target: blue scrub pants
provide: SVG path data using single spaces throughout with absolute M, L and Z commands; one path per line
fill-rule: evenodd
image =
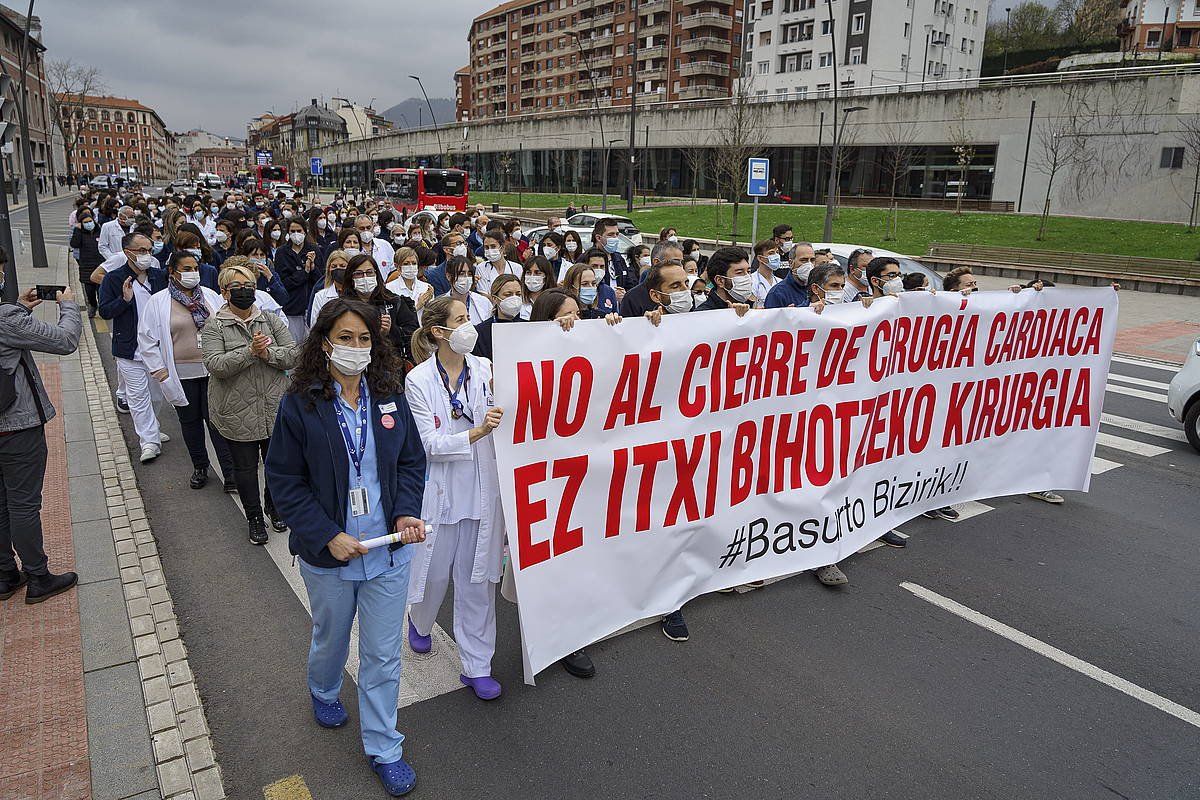
M 359 650 L 358 694 L 361 735 L 365 754 L 383 763 L 394 762 L 402 758 L 404 736 L 396 730 L 404 616 L 409 580 L 409 559 L 377 577 L 364 581 L 344 580 L 335 571 L 320 572 L 301 561 L 301 573 L 308 592 L 313 622 L 312 640 L 308 661 L 308 685 L 311 693 L 323 702 L 332 703 L 338 699 L 347 659 L 352 624 L 357 611 L 359 624 Z

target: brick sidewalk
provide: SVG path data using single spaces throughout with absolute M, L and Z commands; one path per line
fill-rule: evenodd
M 78 591 L 73 590 L 38 605 L 25 606 L 23 590 L 0 604 L 0 798 L 7 800 L 65 800 L 92 797 L 85 706 Z M 63 414 L 59 413 L 46 427 L 48 453 L 42 512 L 45 546 L 53 572 L 75 569 Z M 63 409 L 60 369 L 56 361 L 38 363 L 45 386 L 56 409 Z

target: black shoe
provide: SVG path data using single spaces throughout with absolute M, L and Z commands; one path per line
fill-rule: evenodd
M 682 642 L 687 641 L 689 637 L 689 632 L 681 610 L 678 610 L 663 617 L 661 621 L 661 629 L 665 636 L 673 641 Z
M 124 414 L 130 414 L 130 410 L 128 405 L 126 401 L 118 397 L 115 404 L 118 412 Z
M 89 319 L 94 319 L 97 314 L 97 307 L 88 306 L 88 315 Z
M 288 530 L 288 526 L 285 523 L 279 516 L 277 511 L 272 507 L 267 507 L 266 512 L 267 516 L 270 521 L 271 526 L 274 531 L 282 533 Z
M 595 667 L 591 659 L 583 650 L 574 652 L 560 660 L 560 663 L 568 673 L 578 678 L 586 679 L 594 677 L 596 673 Z
M 937 518 L 952 522 L 957 521 L 960 517 L 960 513 L 951 506 L 947 506 L 940 508 L 931 510 L 923 513 L 923 516 L 933 519 Z
M 907 539 L 901 536 L 894 530 L 890 530 L 880 537 L 878 540 L 888 546 L 899 548 L 906 548 Z
M 196 490 L 202 489 L 208 483 L 208 472 L 207 468 L 199 468 L 194 470 L 189 483 L 191 489 Z
M 269 535 L 266 530 L 264 522 L 261 517 L 252 517 L 248 521 L 249 540 L 251 544 L 258 545 L 265 545 L 269 540 Z
M 23 571 L 14 569 L 14 570 L 0 573 L 0 600 L 5 600 L 11 597 L 23 586 L 27 583 L 28 577 Z
M 226 494 L 236 494 L 237 492 L 236 482 L 231 478 L 227 478 L 223 480 L 223 489 Z
M 73 572 L 66 572 L 59 575 L 49 573 L 41 576 L 29 575 L 25 601 L 26 604 L 34 604 L 42 602 L 75 586 L 78 580 L 77 574 Z

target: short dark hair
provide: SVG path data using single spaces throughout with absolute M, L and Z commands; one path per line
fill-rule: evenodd
M 880 256 L 872 259 L 867 266 L 865 272 L 868 281 L 872 279 L 881 277 L 882 273 L 887 266 L 892 265 L 899 267 L 899 262 L 896 258 L 888 256 Z
M 953 269 L 946 274 L 943 278 L 943 289 L 947 291 L 953 291 L 958 290 L 961 282 L 962 276 L 973 273 L 971 268 L 966 266 Z
M 837 261 L 833 261 L 813 267 L 809 273 L 807 284 L 810 290 L 815 286 L 821 286 L 832 277 L 837 276 L 845 277 L 846 271 Z
M 457 212 L 449 217 L 449 224 L 452 228 L 457 225 L 462 225 L 469 224 L 471 220 L 470 216 L 461 212 Z
M 903 285 L 905 291 L 911 291 L 920 289 L 925 283 L 927 276 L 923 273 L 916 271 L 903 274 Z
M 593 238 L 598 233 L 608 227 L 619 227 L 619 222 L 615 218 L 605 217 L 597 221 L 593 229 Z
M 778 238 L 789 232 L 793 231 L 793 226 L 786 223 L 782 223 L 775 226 L 772 230 L 772 235 L 774 238 Z
M 645 277 L 643 282 L 647 289 L 661 292 L 664 281 L 664 270 L 671 267 L 678 267 L 681 265 L 671 262 L 656 264 L 650 268 Z
M 766 250 L 770 249 L 777 248 L 777 243 L 772 239 L 766 239 L 755 244 L 753 250 L 755 256 L 762 255 Z
M 749 259 L 745 250 L 739 247 L 731 246 L 725 246 L 717 249 L 709 258 L 707 263 L 706 272 L 710 280 L 716 276 L 727 276 L 728 269 L 733 265 Z
M 848 264 L 847 268 L 851 269 L 855 268 L 857 259 L 862 255 L 872 255 L 872 251 L 865 248 L 858 248 L 851 252 L 848 258 Z
M 557 287 L 542 291 L 533 303 L 530 315 L 530 321 L 551 321 L 555 318 L 557 313 L 567 299 L 575 300 L 579 304 L 577 296 L 572 292 L 564 288 Z
M 587 263 L 592 258 L 598 257 L 605 260 L 607 263 L 607 252 L 597 247 L 592 247 L 587 250 L 581 255 L 576 263 Z
M 150 235 L 137 230 L 131 232 L 124 235 L 121 240 L 121 246 L 123 250 L 128 249 L 132 246 L 133 240 L 137 237 L 143 237 L 149 239 Z

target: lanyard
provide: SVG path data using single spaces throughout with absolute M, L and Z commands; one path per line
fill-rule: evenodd
M 369 423 L 368 416 L 367 388 L 364 381 L 360 377 L 360 392 L 358 401 L 356 434 L 358 434 L 358 442 L 356 446 L 342 407 L 343 403 L 340 397 L 334 399 L 334 407 L 348 456 L 351 460 L 360 483 L 362 478 L 361 465 L 366 449 L 367 427 Z
M 447 393 L 452 410 L 452 416 L 455 420 L 465 416 L 473 424 L 473 420 L 467 412 L 462 402 L 459 398 L 459 394 L 469 376 L 469 368 L 465 361 L 461 372 L 456 382 L 455 390 L 450 389 L 448 374 L 435 355 L 435 361 L 444 387 Z

